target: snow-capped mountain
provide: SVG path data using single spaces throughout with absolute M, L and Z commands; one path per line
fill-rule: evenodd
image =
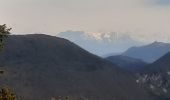
M 144 43 L 138 41 L 134 39 L 130 36 L 124 33 L 113 32 L 107 33 L 88 33 L 81 31 L 65 31 L 67 32 L 62 32 L 57 35 L 57 36 L 68 39 L 69 40 L 77 44 L 83 48 L 94 54 L 98 55 L 99 56 L 103 56 L 114 53 L 115 52 L 123 52 L 130 47 L 134 46 L 138 46 Z

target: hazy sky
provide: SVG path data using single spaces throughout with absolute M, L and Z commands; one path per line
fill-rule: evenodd
M 146 37 L 148 38 L 152 36 L 157 37 L 155 36 L 161 37 L 170 36 L 170 0 L 0 0 L 0 25 L 5 23 L 9 26 L 13 28 L 13 33 L 35 33 L 40 32 L 53 34 L 54 35 L 59 32 L 69 30 L 73 30 L 89 32 L 129 32 L 126 34 L 134 34 L 140 36 Z

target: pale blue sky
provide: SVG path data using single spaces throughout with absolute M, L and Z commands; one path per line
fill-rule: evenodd
M 165 5 L 170 5 L 170 0 L 155 0 L 154 3 L 158 5 L 167 6 Z
M 139 36 L 148 37 L 153 36 L 156 32 L 156 34 L 163 33 L 164 36 L 161 35 L 163 37 L 170 34 L 170 27 L 169 29 L 170 23 L 170 0 L 0 0 L 0 25 L 5 23 L 13 28 L 13 33 L 34 33 L 38 32 L 47 33 L 54 35 L 60 32 L 68 30 L 72 30 L 89 32 L 128 32 L 128 34 L 134 34 Z

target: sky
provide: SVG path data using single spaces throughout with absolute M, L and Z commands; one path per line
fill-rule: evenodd
M 69 30 L 78 31 L 83 31 L 89 34 L 99 33 L 118 32 L 122 32 L 133 37 L 142 41 L 148 41 L 148 39 L 152 41 L 156 40 L 159 41 L 170 42 L 170 19 L 169 21 L 170 15 L 170 0 L 0 0 L 0 25 L 5 23 L 9 26 L 13 28 L 12 32 L 17 34 L 40 33 L 44 33 L 52 35 Z

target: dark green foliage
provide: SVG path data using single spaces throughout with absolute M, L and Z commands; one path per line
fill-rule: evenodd
M 0 100 L 16 100 L 16 97 L 9 88 L 3 87 L 1 88 L 0 89 Z M 6 24 L 2 25 L 0 25 L 0 49 L 1 51 L 4 45 L 4 43 L 3 43 L 5 38 L 10 34 L 10 32 L 11 28 L 7 28 Z M 5 72 L 2 70 L 0 70 L 0 74 L 3 74 Z
M 0 51 L 3 47 L 3 42 L 4 40 L 10 33 L 11 28 L 7 28 L 6 24 L 2 25 L 0 25 Z

